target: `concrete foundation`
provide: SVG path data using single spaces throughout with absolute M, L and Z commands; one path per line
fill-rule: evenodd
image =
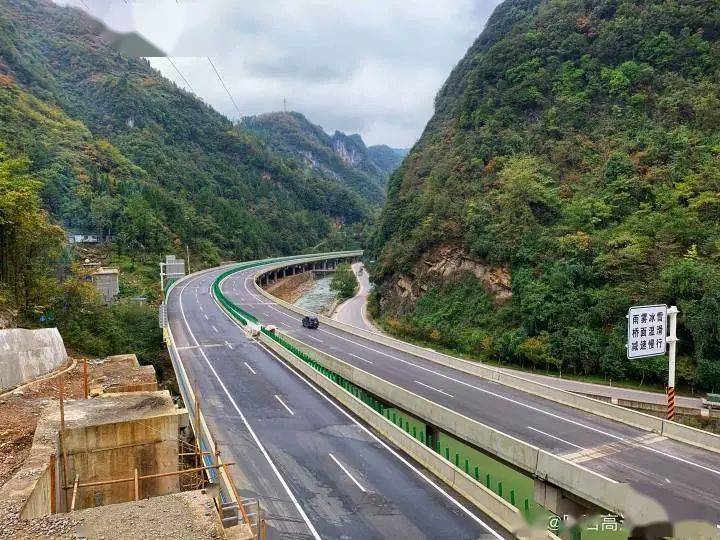
M 77 473 L 81 483 L 132 478 L 135 468 L 139 476 L 178 470 L 178 444 L 179 416 L 167 394 L 159 392 L 150 394 L 140 393 L 132 406 L 161 414 L 134 420 L 129 420 L 85 426 L 66 430 L 64 437 L 67 460 L 66 477 L 70 486 Z M 134 481 L 78 489 L 75 509 L 89 508 L 134 500 L 135 495 Z M 173 493 L 179 491 L 179 475 L 143 480 L 138 483 L 139 499 Z M 66 490 L 66 505 L 71 496 L 71 490 Z
M 56 369 L 67 361 L 67 355 L 62 338 L 56 328 L 49 328 L 32 330 L 16 328 L 0 330 L 0 392 L 11 389 Z

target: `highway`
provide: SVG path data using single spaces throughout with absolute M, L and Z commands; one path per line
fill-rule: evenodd
M 622 399 L 667 406 L 667 395 L 663 392 L 654 392 L 587 382 L 507 368 L 500 368 L 501 370 L 557 388 L 585 395 Z M 368 272 L 363 269 L 362 273 L 358 272 L 363 267 L 362 263 L 354 263 L 352 267 L 360 286 L 355 296 L 342 303 L 338 308 L 332 319 L 372 332 L 381 332 L 367 316 L 367 298 L 372 289 Z M 684 396 L 676 396 L 676 406 L 694 409 L 702 409 L 702 399 Z
M 694 520 L 720 525 L 720 455 L 576 409 L 419 358 L 367 339 L 327 326 L 312 331 L 301 327 L 299 315 L 269 301 L 255 290 L 252 277 L 258 269 L 249 269 L 233 274 L 222 283 L 223 293 L 235 302 L 258 317 L 263 324 L 272 324 L 306 343 L 384 379 L 524 441 L 567 458 L 592 470 L 621 482 L 627 482 L 637 491 L 660 505 L 670 521 Z
M 256 341 L 247 337 L 243 330 L 220 309 L 210 293 L 212 283 L 221 271 L 215 270 L 188 277 L 173 288 L 167 300 L 168 321 L 184 367 L 200 398 L 201 409 L 223 453 L 223 459 L 238 463 L 229 470 L 243 498 L 259 497 L 270 531 L 269 538 L 388 538 L 399 539 L 432 538 L 508 538 L 508 534 L 400 452 L 381 441 L 343 409 Z

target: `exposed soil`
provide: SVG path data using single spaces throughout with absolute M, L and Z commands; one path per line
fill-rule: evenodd
M 266 291 L 287 302 L 294 303 L 306 292 L 312 288 L 314 280 L 313 272 L 304 272 L 299 274 L 294 275 L 279 279 L 276 283 L 270 284 L 264 287 Z
M 28 456 L 32 443 L 38 419 L 45 404 L 59 399 L 59 382 L 62 377 L 64 399 L 82 399 L 84 395 L 84 384 L 83 365 L 85 358 L 75 357 L 75 368 L 65 371 L 73 363 L 73 359 L 56 370 L 55 375 L 46 376 L 12 391 L 0 395 L 0 487 L 18 470 Z M 154 390 L 155 374 L 150 366 L 143 366 L 138 369 L 132 367 L 131 358 L 119 361 L 121 357 L 112 357 L 107 362 L 88 361 L 88 389 L 91 394 L 94 390 L 111 391 L 121 384 L 129 390 Z M 149 384 L 153 384 L 152 388 L 143 387 Z
M 52 377 L 28 385 L 0 396 L 0 485 L 2 485 L 13 475 L 26 459 L 30 450 L 38 418 L 42 411 L 43 406 L 50 401 L 59 399 L 59 377 Z M 76 359 L 77 363 L 74 368 L 63 374 L 64 384 L 64 396 L 68 399 L 75 399 L 83 397 L 83 359 Z M 61 367 L 58 372 L 65 370 L 73 362 L 71 361 Z

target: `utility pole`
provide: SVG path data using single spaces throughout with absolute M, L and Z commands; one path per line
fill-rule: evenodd
M 668 386 L 667 395 L 668 401 L 667 420 L 674 420 L 675 414 L 675 387 L 676 365 L 676 345 L 678 341 L 676 332 L 677 322 L 677 316 L 679 312 L 676 306 L 670 306 L 667 312 L 669 327 L 669 335 L 667 339 L 668 345 L 669 368 L 668 375 Z
M 188 274 L 188 276 L 191 272 L 190 267 L 190 263 L 189 246 L 190 245 L 186 244 L 186 260 L 187 258 L 186 267 L 186 274 Z
M 286 114 L 287 112 L 287 105 L 286 98 L 283 98 L 283 109 Z

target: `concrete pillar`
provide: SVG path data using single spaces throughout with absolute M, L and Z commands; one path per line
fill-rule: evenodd
M 593 513 L 589 509 L 575 500 L 567 497 L 560 488 L 547 483 L 539 479 L 534 479 L 534 497 L 535 501 L 557 515 L 561 516 L 566 515 L 579 517 L 587 513 Z
M 428 423 L 426 426 L 426 441 L 430 441 L 434 450 L 436 450 L 437 446 L 437 442 L 439 439 L 440 431 L 437 427 L 433 425 Z

